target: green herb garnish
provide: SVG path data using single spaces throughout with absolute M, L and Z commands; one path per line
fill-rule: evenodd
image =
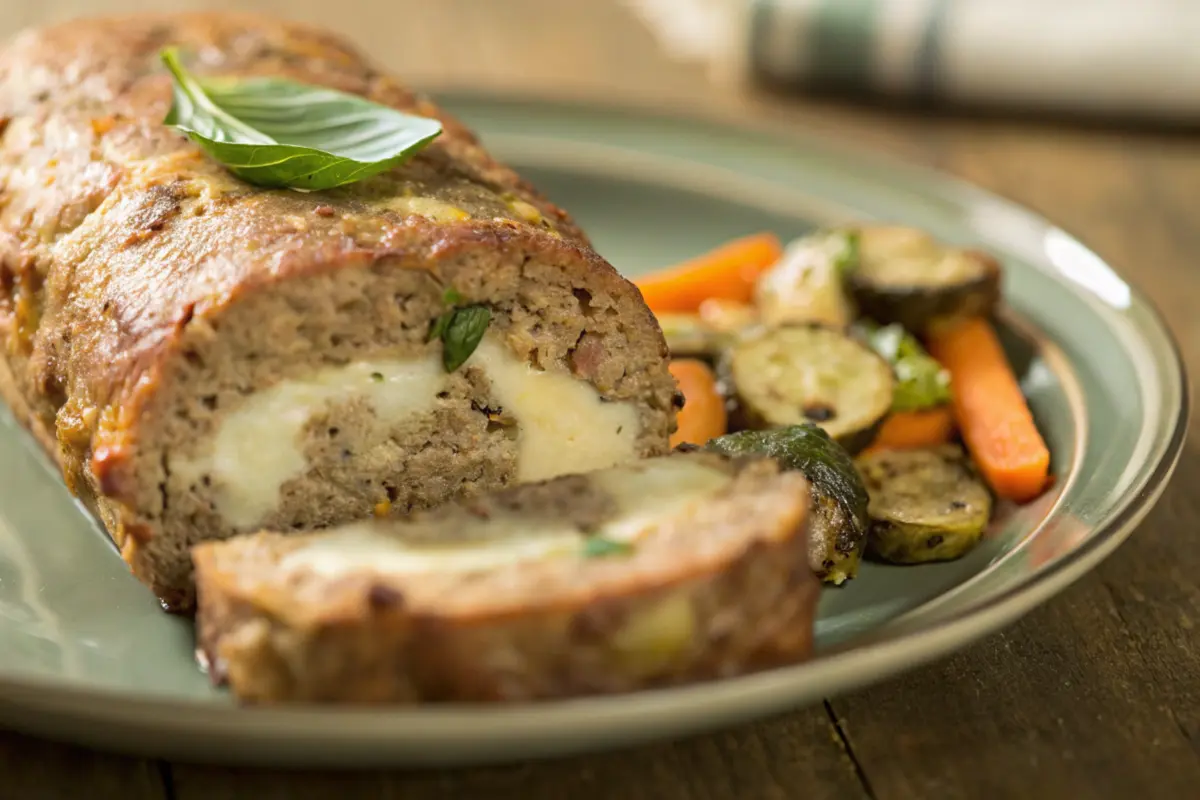
M 451 286 L 442 293 L 442 304 L 451 307 L 436 319 L 428 334 L 427 341 L 431 341 L 444 337 L 449 326 L 457 312 L 456 306 L 462 303 L 464 299 L 461 293 Z
M 427 341 L 432 341 L 442 338 L 444 334 L 455 314 L 455 310 L 451 309 L 450 311 L 446 311 L 437 318 L 431 328 L 427 337 Z
M 354 95 L 277 78 L 199 79 L 185 70 L 174 47 L 161 51 L 160 58 L 174 78 L 173 103 L 163 123 L 184 132 L 211 156 L 243 180 L 261 186 L 316 191 L 357 182 L 400 164 L 443 132 L 439 120 L 405 114 Z
M 490 321 L 491 311 L 485 306 L 469 306 L 462 308 L 454 309 L 439 316 L 430 332 L 430 339 L 439 338 L 443 341 L 443 364 L 446 372 L 453 372 L 469 359 L 481 341 Z
M 840 232 L 841 248 L 833 257 L 833 265 L 836 271 L 844 277 L 851 271 L 857 268 L 860 262 L 860 232 L 856 230 L 847 230 Z
M 629 543 L 613 540 L 600 535 L 591 535 L 585 541 L 582 554 L 584 558 L 590 558 L 607 557 L 619 555 L 627 555 L 633 552 L 633 545 Z
M 901 326 L 895 323 L 882 327 L 864 320 L 856 324 L 867 342 L 877 353 L 892 365 L 896 380 L 892 406 L 892 411 L 908 411 L 926 409 L 949 402 L 951 398 L 950 374 L 927 353 L 916 338 Z
M 374 382 L 379 383 L 384 381 L 384 375 L 380 372 L 377 371 L 370 373 L 370 379 Z

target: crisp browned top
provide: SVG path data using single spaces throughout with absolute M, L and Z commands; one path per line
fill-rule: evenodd
M 541 198 L 513 172 L 494 161 L 463 126 L 382 73 L 337 38 L 311 27 L 254 16 L 211 14 L 86 20 L 21 34 L 0 57 L 0 107 L 7 116 L 0 152 L 0 301 L 22 309 L 17 347 L 30 351 L 37 393 L 46 396 L 45 416 L 55 414 L 54 398 L 87 396 L 89 406 L 102 406 L 145 371 L 136 367 L 153 356 L 176 327 L 227 302 L 241 290 L 299 271 L 396 255 L 436 257 L 458 248 L 518 239 L 534 248 L 563 250 L 568 257 L 599 261 L 565 214 Z M 259 190 L 233 177 L 181 134 L 160 123 L 170 105 L 170 81 L 157 59 L 161 47 L 177 45 L 198 74 L 275 75 L 355 93 L 397 108 L 442 119 L 446 132 L 411 162 L 389 174 L 344 189 L 315 193 Z M 463 220 L 434 222 L 386 203 L 404 197 L 432 198 L 461 213 Z M 55 385 L 65 373 L 69 386 Z

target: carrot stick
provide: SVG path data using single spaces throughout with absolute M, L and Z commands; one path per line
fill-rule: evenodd
M 1049 451 L 1039 431 L 991 324 L 983 318 L 973 318 L 930 331 L 928 350 L 950 373 L 955 417 L 968 449 L 986 481 L 999 496 L 1018 502 L 1031 500 L 1043 491 L 1048 482 Z
M 782 255 L 782 244 L 774 234 L 764 232 L 736 239 L 684 263 L 640 278 L 635 281 L 649 307 L 656 312 L 694 312 L 705 299 L 720 298 L 745 303 L 752 303 L 755 280 L 767 269 L 776 263 Z
M 954 429 L 953 413 L 949 406 L 942 405 L 927 409 L 891 413 L 885 420 L 876 438 L 868 450 L 905 449 L 937 446 L 949 441 Z
M 718 390 L 716 377 L 706 363 L 696 359 L 676 359 L 671 361 L 669 368 L 685 398 L 685 404 L 677 417 L 677 429 L 670 439 L 670 445 L 674 447 L 682 443 L 704 445 L 710 439 L 727 433 L 727 414 L 723 399 Z

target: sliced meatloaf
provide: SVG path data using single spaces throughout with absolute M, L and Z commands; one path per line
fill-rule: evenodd
M 188 547 L 199 541 L 260 529 L 313 529 L 367 516 L 382 503 L 401 510 L 427 507 L 458 496 L 665 452 L 673 420 L 673 391 L 662 335 L 636 289 L 594 251 L 569 218 L 488 154 L 463 126 L 371 65 L 345 43 L 320 30 L 250 15 L 167 15 L 81 21 L 23 33 L 0 56 L 0 312 L 0 392 L 61 464 L 67 483 L 100 518 L 135 571 L 170 608 L 189 609 L 194 596 Z M 203 75 L 278 76 L 337 89 L 444 122 L 445 133 L 412 161 L 388 174 L 338 190 L 310 193 L 264 190 L 239 181 L 162 120 L 172 91 L 157 54 L 167 45 L 177 45 L 191 69 Z M 471 360 L 451 374 L 441 366 L 441 341 L 427 341 L 431 326 L 450 302 L 490 308 L 489 330 Z
M 807 483 L 798 473 L 782 473 L 770 459 L 728 461 L 711 453 L 659 457 L 596 472 L 530 484 L 401 519 L 372 520 L 303 536 L 263 533 L 196 546 L 199 646 L 214 678 L 227 681 L 238 698 L 253 703 L 321 703 L 506 702 L 626 691 L 733 675 L 803 659 L 809 652 L 819 583 L 806 564 Z

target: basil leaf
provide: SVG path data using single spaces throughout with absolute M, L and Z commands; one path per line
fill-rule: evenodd
M 443 313 L 436 319 L 429 333 L 426 341 L 430 342 L 443 337 L 449 324 L 454 317 L 455 311 L 451 310 Z
M 245 181 L 265 187 L 297 189 L 311 191 L 328 189 L 360 181 L 402 163 L 443 132 L 439 120 L 405 114 L 354 95 L 276 78 L 228 79 L 198 79 L 184 69 L 174 48 L 163 49 L 160 58 L 174 78 L 173 103 L 163 123 L 183 131 L 212 157 Z
M 582 554 L 584 558 L 595 558 L 631 554 L 634 548 L 630 543 L 613 540 L 599 535 L 594 535 L 587 538 L 584 544 Z
M 833 258 L 833 264 L 838 273 L 844 277 L 850 272 L 858 267 L 860 260 L 860 233 L 856 230 L 848 230 L 841 232 L 841 249 Z
M 897 323 L 881 327 L 863 319 L 855 325 L 869 346 L 892 365 L 896 380 L 892 406 L 893 411 L 921 410 L 949 402 L 951 398 L 949 373 L 927 353 L 915 337 Z
M 490 310 L 483 306 L 470 306 L 449 312 L 449 320 L 444 326 L 440 334 L 443 344 L 443 364 L 446 372 L 453 372 L 465 363 L 478 346 L 490 322 Z M 440 317 L 435 329 L 442 322 Z

